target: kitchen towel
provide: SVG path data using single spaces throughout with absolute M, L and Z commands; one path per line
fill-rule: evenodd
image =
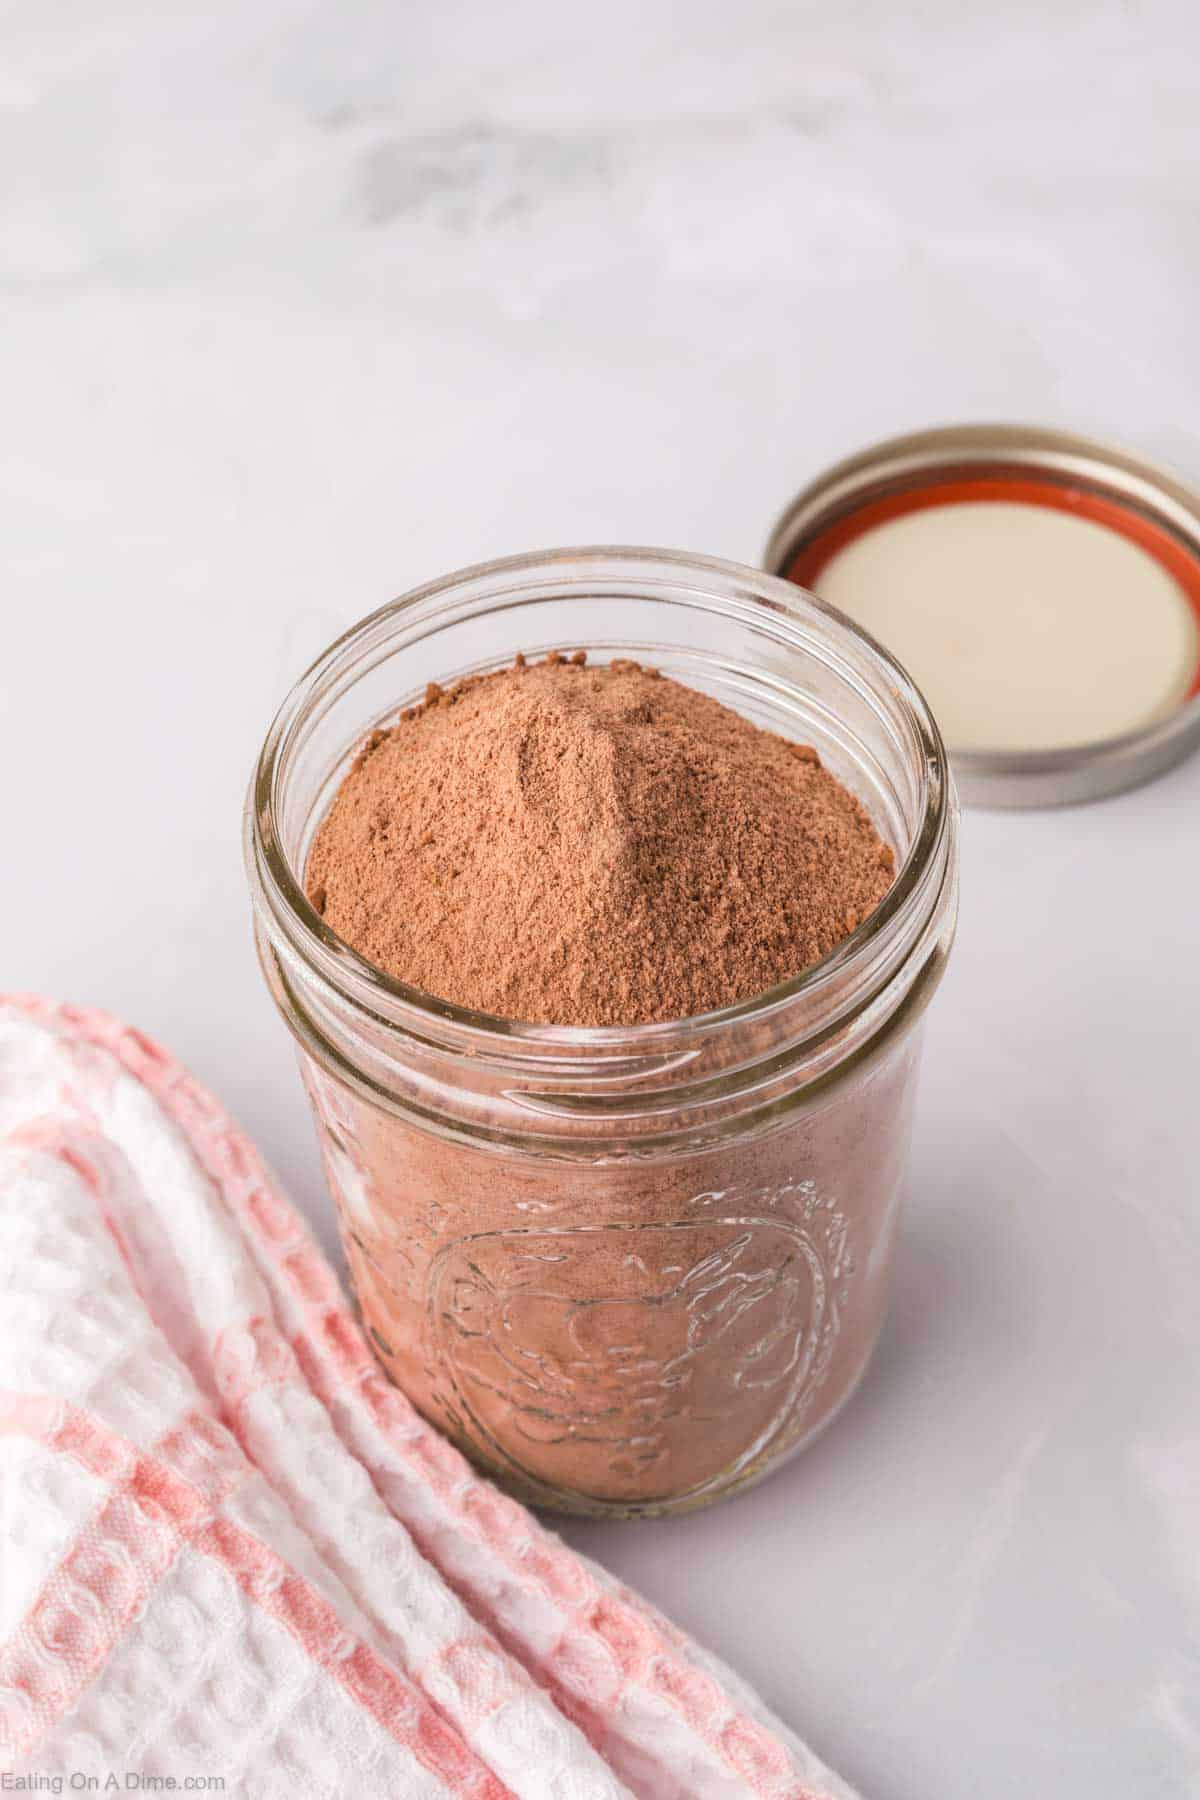
M 97 1012 L 24 997 L 0 1002 L 0 1762 L 10 1791 L 192 1791 L 286 1799 L 533 1800 L 854 1800 L 854 1796 L 728 1671 L 476 1473 L 380 1374 L 328 1264 L 245 1136 L 175 1061 L 141 1034 Z

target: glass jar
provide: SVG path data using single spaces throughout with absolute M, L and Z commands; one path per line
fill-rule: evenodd
M 384 1367 L 420 1410 L 507 1489 L 544 1508 L 591 1514 L 652 1514 L 703 1504 L 752 1482 L 809 1442 L 854 1391 L 880 1331 L 910 1132 L 922 1012 L 941 975 L 953 935 L 957 884 L 956 805 L 941 740 L 920 694 L 888 654 L 840 615 L 789 583 L 732 563 L 662 552 L 605 548 L 523 556 L 459 572 L 382 608 L 336 641 L 293 689 L 267 735 L 247 802 L 246 847 L 260 964 L 297 1046 L 363 1321 Z M 595 660 L 629 656 L 710 694 L 779 734 L 817 746 L 825 765 L 861 798 L 897 856 L 897 880 L 879 908 L 816 967 L 756 998 L 682 1022 L 594 1030 L 523 1024 L 464 1010 L 388 978 L 334 935 L 304 897 L 301 877 L 312 835 L 363 737 L 439 683 L 553 649 L 581 647 Z

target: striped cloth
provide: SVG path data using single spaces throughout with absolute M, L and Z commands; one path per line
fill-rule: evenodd
M 104 1014 L 24 998 L 0 1003 L 0 1767 L 27 1791 L 153 1789 L 287 1797 L 520 1800 L 853 1800 L 853 1796 L 727 1671 L 475 1473 L 379 1373 L 327 1263 L 250 1144 L 213 1100 L 158 1046 Z

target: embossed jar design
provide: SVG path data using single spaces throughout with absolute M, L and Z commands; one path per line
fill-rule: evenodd
M 855 1388 L 879 1332 L 908 1144 L 922 1013 L 950 950 L 956 899 L 956 809 L 941 742 L 919 693 L 882 650 L 837 614 L 789 584 L 732 564 L 653 551 L 593 550 L 517 558 L 456 574 L 382 609 L 334 644 L 294 689 L 267 736 L 247 806 L 247 854 L 260 962 L 297 1044 L 359 1305 L 381 1363 L 419 1408 L 510 1490 L 542 1506 L 591 1513 L 651 1513 L 704 1503 L 755 1479 L 814 1436 Z M 299 879 L 312 834 L 359 741 L 425 688 L 527 654 L 582 644 L 596 660 L 625 655 L 648 661 L 786 736 L 816 745 L 828 767 L 861 797 L 897 855 L 898 879 L 878 910 L 816 968 L 754 1000 L 679 1023 L 596 1030 L 524 1025 L 458 1009 L 387 978 L 338 939 L 306 902 Z

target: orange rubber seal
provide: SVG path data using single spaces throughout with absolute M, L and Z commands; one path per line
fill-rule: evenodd
M 886 495 L 866 504 L 822 530 L 797 553 L 785 569 L 786 578 L 808 588 L 836 554 L 854 540 L 880 524 L 909 513 L 968 502 L 1006 502 L 1039 506 L 1096 521 L 1140 547 L 1164 568 L 1182 592 L 1200 627 L 1200 561 L 1168 529 L 1122 502 L 1095 490 L 1021 476 L 988 476 L 936 482 Z M 1200 659 L 1186 698 L 1200 694 Z

